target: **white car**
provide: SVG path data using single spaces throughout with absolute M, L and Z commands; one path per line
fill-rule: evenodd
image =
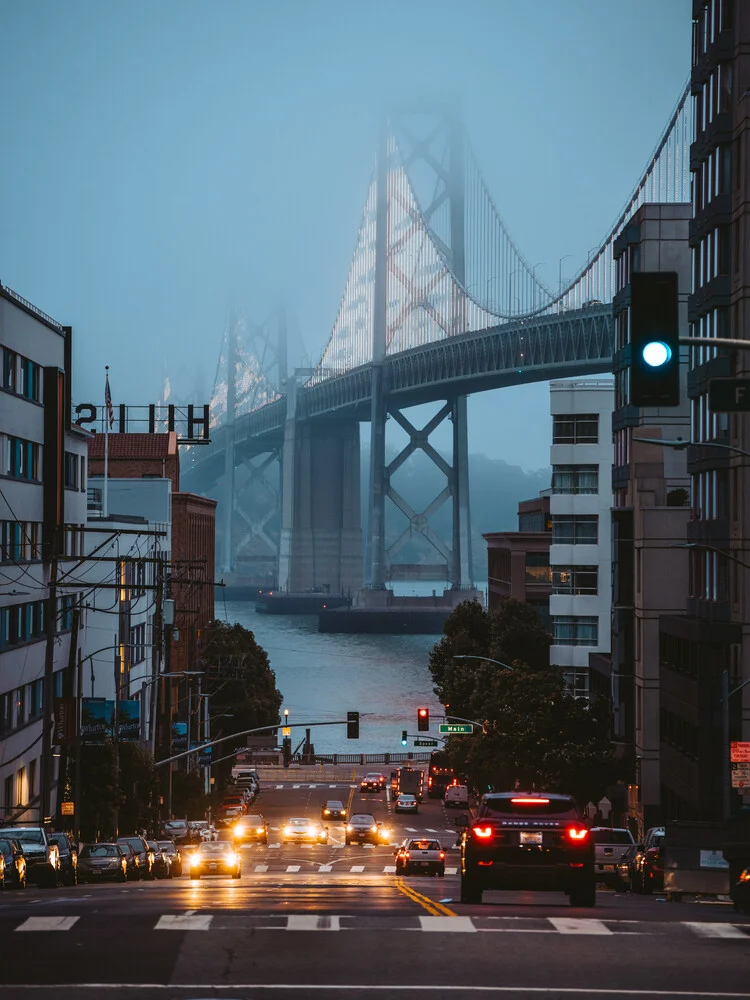
M 418 802 L 415 795 L 407 793 L 401 793 L 398 797 L 395 804 L 395 813 L 405 812 L 416 813 L 418 812 Z
M 328 844 L 328 830 L 320 822 L 303 817 L 289 818 L 283 829 L 283 843 L 289 842 Z

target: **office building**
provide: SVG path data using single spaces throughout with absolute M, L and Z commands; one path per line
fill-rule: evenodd
M 551 573 L 549 556 L 551 535 L 551 523 L 549 490 L 535 499 L 520 502 L 518 506 L 518 530 L 511 532 L 492 532 L 483 535 L 487 543 L 488 573 L 488 607 L 490 611 L 498 610 L 504 600 L 510 598 L 532 604 L 536 607 L 545 626 L 549 628 L 549 598 L 551 591 Z

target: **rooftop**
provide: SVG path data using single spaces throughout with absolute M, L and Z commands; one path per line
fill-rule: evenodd
M 177 439 L 176 432 L 172 431 L 167 433 L 109 433 L 108 454 L 110 460 L 158 460 L 177 455 Z M 89 442 L 89 459 L 104 459 L 105 434 L 96 434 Z

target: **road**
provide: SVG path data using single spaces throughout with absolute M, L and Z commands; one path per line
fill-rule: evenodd
M 573 909 L 562 894 L 487 892 L 484 905 L 460 905 L 453 818 L 439 801 L 424 800 L 418 817 L 394 816 L 386 793 L 363 795 L 348 782 L 312 784 L 301 781 L 266 784 L 255 805 L 272 827 L 268 846 L 243 847 L 243 879 L 179 879 L 122 885 L 93 885 L 0 894 L 0 998 L 73 1000 L 82 997 L 196 1000 L 209 997 L 259 998 L 364 997 L 441 1000 L 490 995 L 534 997 L 750 997 L 750 921 L 724 902 L 665 903 L 662 899 L 599 891 L 595 910 Z M 331 824 L 329 846 L 281 845 L 282 821 L 295 814 L 318 818 L 325 798 L 343 799 L 352 811 L 368 811 L 391 824 L 394 844 L 414 830 L 440 838 L 449 852 L 445 878 L 394 876 L 392 847 L 344 846 L 343 824 Z

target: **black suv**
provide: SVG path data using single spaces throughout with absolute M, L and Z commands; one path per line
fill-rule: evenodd
M 345 840 L 346 846 L 355 843 L 372 843 L 378 845 L 380 838 L 378 824 L 372 814 L 354 814 L 349 820 L 346 827 Z
M 78 855 L 77 847 L 71 837 L 66 832 L 55 832 L 50 835 L 50 839 L 57 844 L 60 857 L 60 863 L 61 877 L 64 884 L 71 886 L 76 885 L 78 881 L 77 871 Z
M 482 797 L 477 815 L 464 832 L 461 847 L 461 903 L 481 903 L 483 890 L 494 889 L 564 891 L 569 897 L 572 906 L 595 906 L 596 896 L 593 840 L 573 798 L 564 794 L 507 792 L 486 794 Z
M 8 838 L 20 842 L 26 862 L 26 877 L 39 886 L 55 886 L 59 885 L 61 864 L 59 850 L 43 827 L 20 825 L 0 828 L 0 838 Z
M 137 867 L 140 880 L 153 880 L 155 877 L 154 867 L 155 863 L 154 853 L 149 847 L 146 841 L 139 835 L 118 837 L 117 842 L 126 852 L 129 848 L 135 854 L 137 862 Z

